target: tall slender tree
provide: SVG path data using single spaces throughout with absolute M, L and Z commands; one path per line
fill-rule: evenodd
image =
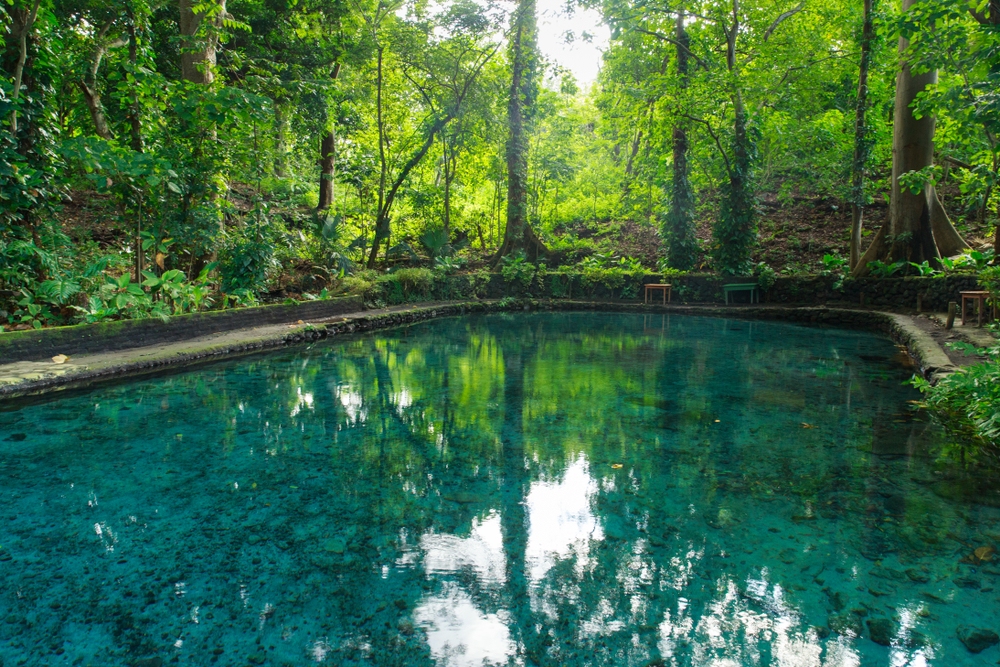
M 850 266 L 853 270 L 860 260 L 861 233 L 863 221 L 863 213 L 866 202 L 865 183 L 865 171 L 871 150 L 871 139 L 866 117 L 869 104 L 868 97 L 868 78 L 875 36 L 873 17 L 874 7 L 874 0 L 864 0 L 862 32 L 860 43 L 860 58 L 857 95 L 855 105 L 855 126 L 851 195 L 852 219 L 850 250 Z
M 667 240 L 668 250 L 667 256 L 670 267 L 682 270 L 690 270 L 697 260 L 698 248 L 694 223 L 694 195 L 689 175 L 688 150 L 688 120 L 683 114 L 676 114 L 672 135 L 673 153 L 671 199 L 663 236 Z M 676 18 L 675 42 L 676 50 L 676 68 L 680 92 L 682 100 L 689 85 L 690 38 L 685 28 L 685 12 L 679 9 Z
M 504 239 L 493 260 L 494 265 L 504 256 L 524 252 L 531 260 L 548 254 L 548 250 L 534 232 L 528 219 L 528 162 L 529 136 L 535 103 L 538 94 L 539 56 L 537 41 L 536 0 L 520 0 L 513 14 L 510 42 L 511 80 L 508 103 L 508 139 L 506 149 L 507 183 L 507 215 Z

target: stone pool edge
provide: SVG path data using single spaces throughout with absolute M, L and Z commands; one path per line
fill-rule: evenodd
M 923 376 L 934 382 L 958 370 L 935 340 L 915 324 L 910 316 L 896 313 L 820 306 L 798 307 L 765 305 L 742 307 L 637 304 L 595 301 L 506 299 L 493 301 L 436 302 L 370 311 L 362 311 L 310 321 L 242 329 L 163 344 L 84 355 L 59 364 L 48 361 L 24 361 L 0 365 L 0 401 L 62 390 L 126 377 L 146 375 L 164 370 L 208 363 L 229 357 L 247 355 L 285 346 L 308 343 L 334 336 L 383 330 L 437 318 L 479 313 L 543 310 L 620 312 L 642 314 L 679 314 L 748 319 L 767 319 L 880 331 L 905 347 L 916 361 Z

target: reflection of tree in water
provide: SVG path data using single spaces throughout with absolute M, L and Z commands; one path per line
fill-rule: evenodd
M 794 579 L 780 563 L 785 552 L 733 553 L 735 543 L 755 544 L 758 537 L 747 532 L 747 500 L 794 505 L 803 522 L 857 490 L 857 457 L 818 443 L 828 437 L 800 425 L 823 421 L 822 411 L 838 411 L 839 424 L 853 437 L 861 427 L 851 422 L 849 401 L 878 401 L 836 354 L 805 347 L 756 348 L 752 324 L 711 323 L 717 340 L 692 340 L 682 319 L 670 332 L 623 333 L 619 323 L 597 321 L 583 331 L 560 332 L 562 322 L 549 320 L 522 327 L 473 322 L 459 331 L 440 332 L 414 347 L 404 337 L 369 340 L 338 360 L 360 394 L 365 436 L 357 443 L 348 431 L 337 431 L 356 471 L 342 492 L 356 497 L 376 535 L 391 534 L 403 525 L 411 536 L 440 534 L 467 541 L 494 516 L 500 523 L 502 581 L 472 561 L 451 564 L 428 593 L 416 574 L 396 594 L 432 628 L 434 613 L 465 608 L 467 627 L 499 633 L 495 613 L 502 612 L 519 657 L 528 664 L 590 656 L 595 662 L 711 658 L 712 651 L 750 651 L 761 659 L 808 640 L 794 604 Z M 594 534 L 559 538 L 582 545 L 529 556 L 529 546 L 548 509 L 528 504 L 544 485 L 567 484 L 577 468 L 593 482 L 594 494 L 585 496 L 600 524 Z M 857 537 L 845 533 L 813 560 L 833 566 Z M 365 595 L 346 593 L 338 613 L 347 618 L 365 617 Z M 747 453 L 756 440 L 792 448 L 767 462 Z M 703 641 L 713 624 L 728 624 L 726 643 L 714 649 Z M 779 564 L 766 578 L 747 561 L 750 556 Z M 803 396 L 788 392 L 788 368 L 802 375 Z M 394 624 L 385 632 L 375 627 L 373 638 L 400 642 L 399 628 Z M 872 521 L 866 544 L 884 535 L 884 528 Z M 774 636 L 775 613 L 793 624 Z M 754 419 L 753 412 L 791 415 L 782 419 Z M 386 563 L 383 547 L 368 552 Z M 788 429 L 802 435 L 789 446 Z

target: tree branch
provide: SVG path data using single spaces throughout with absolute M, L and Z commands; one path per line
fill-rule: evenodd
M 804 3 L 801 3 L 794 8 L 779 15 L 771 25 L 765 32 L 764 37 L 764 41 L 766 42 L 777 27 L 784 21 L 804 9 Z
M 721 144 L 720 140 L 711 125 L 707 120 L 686 114 L 680 114 L 680 115 L 705 126 L 708 132 L 714 141 L 725 163 L 727 173 L 732 176 L 731 166 L 727 155 Z
M 635 32 L 651 36 L 661 41 L 669 43 L 684 49 L 689 56 L 694 59 L 705 69 L 709 69 L 708 64 L 702 59 L 692 52 L 688 46 L 669 36 L 658 32 L 642 28 L 636 27 Z

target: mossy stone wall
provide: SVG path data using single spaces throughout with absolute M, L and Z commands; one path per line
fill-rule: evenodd
M 121 350 L 131 348 L 187 340 L 195 337 L 250 327 L 327 318 L 364 309 L 359 297 L 341 298 L 310 302 L 204 312 L 174 316 L 165 321 L 159 319 L 123 320 L 0 334 L 0 363 L 30 360 L 42 360 L 58 354 L 73 355 Z

